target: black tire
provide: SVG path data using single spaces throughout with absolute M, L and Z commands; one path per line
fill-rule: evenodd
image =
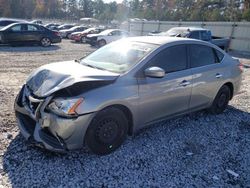
M 66 37 L 68 39 L 70 39 L 70 34 L 67 34 Z
M 88 128 L 85 137 L 85 142 L 88 148 L 94 153 L 98 155 L 105 155 L 110 153 L 114 151 L 121 146 L 127 135 L 128 131 L 128 121 L 124 113 L 120 110 L 116 108 L 110 107 L 99 112 L 94 118 Z
M 105 46 L 107 44 L 105 40 L 103 39 L 99 40 L 97 43 L 99 48 L 100 47 Z
M 223 85 L 218 92 L 213 102 L 212 106 L 208 109 L 210 113 L 215 114 L 219 114 L 223 112 L 227 107 L 230 99 L 231 91 L 230 93 L 230 88 L 228 87 L 229 86 Z
M 51 40 L 49 38 L 45 37 L 43 38 L 42 38 L 40 42 L 41 46 L 46 47 L 50 46 L 51 44 Z

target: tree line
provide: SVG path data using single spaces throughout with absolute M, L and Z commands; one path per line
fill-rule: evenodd
M 245 0 L 244 2 L 235 0 L 123 0 L 123 2 L 119 4 L 115 2 L 106 3 L 102 0 L 0 0 L 0 17 L 11 17 L 28 19 L 37 18 L 46 18 L 69 19 L 78 19 L 84 17 L 93 17 L 103 21 L 119 20 L 121 21 L 126 20 L 129 18 L 141 18 L 150 20 L 183 21 L 239 21 L 243 20 L 250 21 L 250 0 Z

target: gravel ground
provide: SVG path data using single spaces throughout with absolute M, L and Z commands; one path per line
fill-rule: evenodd
M 223 114 L 215 116 L 202 111 L 163 122 L 141 131 L 136 135 L 128 138 L 121 148 L 109 155 L 100 157 L 92 154 L 84 149 L 63 155 L 53 153 L 34 147 L 28 146 L 20 134 L 16 124 L 13 109 L 14 98 L 27 76 L 33 69 L 47 63 L 78 58 L 96 49 L 82 44 L 74 44 L 67 40 L 50 48 L 32 47 L 16 47 L 0 46 L 0 102 L 1 106 L 0 117 L 0 187 L 102 187 L 250 187 L 250 73 L 250 69 L 245 69 L 242 90 L 230 103 L 229 107 Z M 248 56 L 242 62 L 250 65 Z

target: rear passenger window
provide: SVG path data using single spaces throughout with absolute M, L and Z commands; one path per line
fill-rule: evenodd
M 153 58 L 151 62 L 152 62 L 151 66 L 157 66 L 165 70 L 166 73 L 168 73 L 183 70 L 187 68 L 187 63 L 186 59 L 187 55 L 186 46 L 184 45 L 177 45 L 179 46 L 170 47 L 162 51 Z
M 208 65 L 216 63 L 216 61 L 213 50 L 211 47 L 200 45 L 190 45 L 190 64 L 191 68 L 199 67 Z
M 224 57 L 224 54 L 223 53 L 219 51 L 214 49 L 218 59 L 218 62 L 221 62 Z
M 38 29 L 36 26 L 32 25 L 28 25 L 28 31 L 37 31 Z

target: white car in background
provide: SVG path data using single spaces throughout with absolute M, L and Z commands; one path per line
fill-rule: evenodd
M 107 44 L 117 40 L 131 36 L 129 32 L 123 30 L 117 29 L 108 29 L 98 34 L 91 34 L 87 35 L 86 39 L 86 43 L 88 43 L 92 45 L 92 46 L 96 46 L 101 47 Z

